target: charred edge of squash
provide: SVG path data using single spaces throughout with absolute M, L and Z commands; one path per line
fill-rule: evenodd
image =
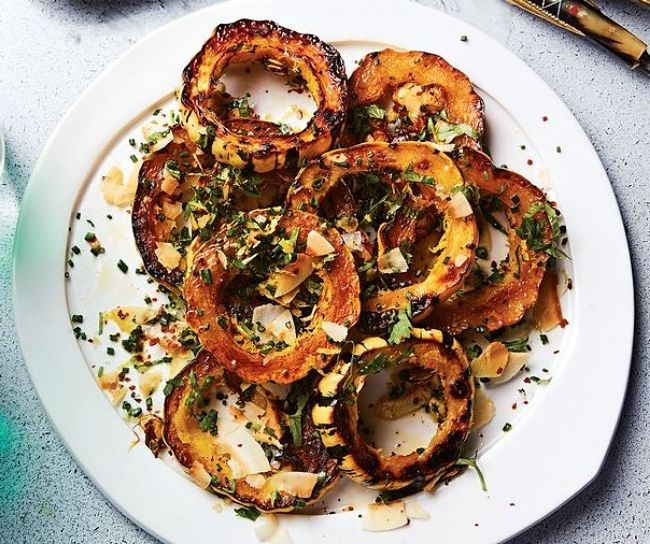
M 412 59 L 414 69 L 423 62 L 431 64 L 428 69 L 439 71 L 444 75 L 444 79 L 450 80 L 456 85 L 464 88 L 466 108 L 462 115 L 454 114 L 449 118 L 451 123 L 467 123 L 478 133 L 478 137 L 474 139 L 466 135 L 458 137 L 453 141 L 460 147 L 469 147 L 477 150 L 481 150 L 484 133 L 484 101 L 474 89 L 471 81 L 465 73 L 450 64 L 443 58 L 435 54 L 418 51 L 410 51 L 402 52 L 389 49 L 368 53 L 360 62 L 358 66 L 350 77 L 348 83 L 350 97 L 349 116 L 355 106 L 375 104 L 388 92 L 393 90 L 407 83 L 415 83 L 419 85 L 425 85 L 433 83 L 440 84 L 433 81 L 427 81 L 425 76 L 414 77 L 410 72 L 408 77 L 397 78 L 389 71 L 386 75 L 386 81 L 381 89 L 366 90 L 360 89 L 362 79 L 372 70 L 382 70 L 381 66 L 382 58 L 388 55 L 402 56 L 404 62 L 408 62 Z M 360 142 L 349 129 L 350 122 L 348 116 L 345 129 L 339 142 L 342 147 Z M 441 85 L 447 92 L 449 86 Z
M 379 450 L 373 448 L 361 439 L 356 428 L 357 399 L 364 382 L 355 383 L 355 362 L 341 361 L 319 383 L 317 399 L 313 409 L 312 417 L 331 456 L 338 460 L 341 471 L 352 479 L 368 487 L 392 491 L 401 490 L 402 496 L 433 485 L 452 470 L 470 431 L 473 411 L 474 384 L 465 354 L 458 342 L 442 331 L 430 331 L 415 328 L 410 346 L 435 344 L 440 356 L 456 359 L 463 369 L 443 380 L 446 398 L 456 399 L 461 404 L 456 413 L 447 415 L 447 419 L 454 418 L 445 440 L 435 445 L 434 449 L 421 454 L 414 453 L 404 456 L 384 457 Z M 385 347 L 385 342 L 378 339 L 377 344 L 355 351 L 357 356 Z M 437 441 L 435 435 L 427 450 Z M 425 368 L 439 368 L 436 366 L 425 366 Z
M 184 274 L 180 269 L 170 270 L 161 263 L 156 255 L 157 243 L 167 241 L 158 239 L 155 226 L 157 219 L 159 205 L 157 201 L 162 192 L 160 186 L 164 172 L 166 161 L 173 155 L 165 153 L 161 153 L 154 156 L 143 163 L 139 172 L 137 189 L 132 210 L 132 230 L 137 248 L 142 258 L 144 266 L 151 277 L 174 291 L 178 291 L 183 282 Z
M 259 173 L 299 163 L 302 158 L 312 158 L 327 150 L 339 135 L 346 116 L 348 98 L 345 66 L 338 50 L 311 34 L 304 34 L 288 29 L 268 20 L 260 21 L 241 19 L 233 23 L 218 25 L 211 36 L 183 71 L 180 98 L 181 105 L 198 117 L 198 125 L 215 127 L 215 140 L 222 140 L 236 149 L 231 150 L 232 156 L 219 152 L 219 159 L 239 167 L 250 165 Z M 271 130 L 265 131 L 258 135 L 242 136 L 206 109 L 207 98 L 195 88 L 199 72 L 204 64 L 212 64 L 211 59 L 216 55 L 227 56 L 225 66 L 233 55 L 247 47 L 251 40 L 260 38 L 275 39 L 284 46 L 277 51 L 278 56 L 289 54 L 307 64 L 321 90 L 322 97 L 312 118 L 305 129 L 295 134 L 273 134 Z M 326 89 L 336 94 L 328 102 L 325 98 Z M 305 54 L 304 48 L 310 48 L 310 54 Z M 318 147 L 315 143 L 320 141 L 326 142 Z M 274 159 L 274 164 L 269 166 L 269 159 Z
M 305 410 L 302 417 L 302 447 L 292 446 L 290 436 L 284 433 L 281 440 L 285 447 L 281 462 L 292 470 L 325 475 L 316 484 L 310 498 L 302 499 L 280 490 L 275 496 L 256 496 L 255 491 L 250 488 L 242 490 L 241 478 L 232 482 L 234 487 L 226 488 L 213 482 L 208 486 L 209 490 L 219 495 L 227 497 L 239 504 L 249 507 L 253 507 L 263 512 L 291 512 L 317 501 L 337 483 L 339 475 L 337 464 L 328 454 L 321 441 L 317 436 L 310 412 Z M 186 366 L 176 378 L 182 384 L 173 389 L 166 398 L 164 406 L 165 421 L 163 439 L 181 465 L 189 469 L 193 466 L 195 459 L 190 445 L 181 441 L 173 424 L 173 416 L 180 407 L 188 388 L 190 372 L 199 382 L 207 376 L 216 376 L 218 381 L 234 393 L 239 394 L 241 381 L 237 376 L 223 369 L 210 353 L 204 350 L 197 355 L 195 360 Z M 274 409 L 280 410 L 278 402 L 267 396 L 267 401 L 273 403 Z
M 514 260 L 523 263 L 517 275 L 509 272 L 502 282 L 482 286 L 478 289 L 440 302 L 433 306 L 430 316 L 426 321 L 427 326 L 444 329 L 453 334 L 458 334 L 466 329 L 484 327 L 491 332 L 519 322 L 527 310 L 535 305 L 549 258 L 548 253 L 531 250 L 515 231 L 532 205 L 549 203 L 543 191 L 522 176 L 514 172 L 494 166 L 489 157 L 483 153 L 469 148 L 464 148 L 453 158 L 467 182 L 477 187 L 482 197 L 488 196 L 498 199 L 504 207 L 508 222 L 510 263 Z M 544 239 L 547 244 L 552 242 L 551 226 L 543 210 L 538 213 L 538 219 L 544 222 Z M 516 251 L 525 246 L 530 258 L 520 261 L 516 257 Z M 510 199 L 514 193 L 520 201 L 519 211 L 513 211 L 514 202 Z
M 216 250 L 222 246 L 228 230 L 227 226 L 210 242 L 204 245 L 196 255 L 184 286 L 188 322 L 197 333 L 203 347 L 208 350 L 229 370 L 251 383 L 263 383 L 271 381 L 278 383 L 292 383 L 303 377 L 315 368 L 323 368 L 329 364 L 334 355 L 317 351 L 321 348 L 334 348 L 340 352 L 340 346 L 329 339 L 320 326 L 308 334 L 299 335 L 295 344 L 275 354 L 264 355 L 259 352 L 250 352 L 236 342 L 229 331 L 216 324 L 216 317 L 226 313 L 220 294 L 223 289 L 227 288 L 228 278 L 216 255 Z M 326 300 L 322 294 L 317 304 L 317 312 L 324 320 L 354 326 L 360 316 L 360 285 L 353 258 L 335 229 L 321 229 L 321 219 L 314 214 L 292 210 L 281 217 L 280 225 L 288 229 L 296 227 L 300 229 L 298 240 L 305 240 L 310 230 L 318 230 L 335 247 L 336 257 L 330 262 L 328 270 L 322 270 L 321 277 L 328 287 L 324 291 L 329 296 Z M 213 282 L 207 286 L 197 271 L 198 267 L 209 268 Z

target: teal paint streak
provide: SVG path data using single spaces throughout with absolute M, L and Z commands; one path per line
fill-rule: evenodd
M 16 471 L 17 464 L 16 459 L 18 453 L 20 438 L 18 431 L 13 427 L 11 422 L 5 415 L 0 413 L 0 474 L 3 476 L 0 479 L 0 510 L 4 510 L 11 507 L 11 502 L 17 498 L 23 488 L 21 475 Z

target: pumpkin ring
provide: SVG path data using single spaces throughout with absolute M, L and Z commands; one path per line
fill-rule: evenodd
M 271 21 L 256 21 L 243 19 L 236 22 L 217 26 L 212 36 L 185 69 L 180 97 L 182 121 L 195 140 L 212 131 L 211 151 L 218 160 L 239 168 L 250 166 L 257 172 L 268 172 L 318 156 L 329 149 L 344 120 L 347 107 L 347 84 L 344 64 L 337 50 L 313 35 L 303 34 L 284 28 Z M 317 105 L 317 109 L 306 128 L 295 134 L 274 134 L 270 131 L 246 133 L 231 126 L 208 106 L 215 91 L 215 83 L 229 65 L 257 62 L 262 61 L 268 70 L 296 75 L 301 78 Z
M 196 483 L 236 502 L 266 512 L 286 512 L 302 508 L 318 499 L 334 485 L 338 477 L 337 463 L 329 457 L 320 439 L 314 436 L 314 428 L 308 409 L 303 412 L 301 420 L 301 446 L 294 446 L 282 424 L 284 415 L 279 401 L 270 396 L 263 388 L 245 384 L 227 371 L 206 351 L 202 351 L 181 373 L 169 382 L 173 387 L 165 399 L 165 418 L 164 439 L 176 458 L 189 471 Z M 239 399 L 227 408 L 221 406 L 234 396 Z M 244 474 L 246 466 L 255 467 L 253 474 Z M 230 413 L 231 419 L 223 421 L 225 412 Z
M 434 303 L 451 295 L 459 286 L 474 261 L 474 248 L 478 240 L 478 230 L 470 207 L 460 214 L 454 204 L 465 198 L 460 191 L 464 183 L 462 177 L 450 158 L 436 150 L 429 143 L 407 142 L 392 144 L 376 142 L 361 144 L 345 149 L 331 151 L 309 165 L 301 172 L 287 197 L 291 208 L 317 212 L 328 195 L 344 191 L 342 181 L 346 176 L 370 172 L 410 172 L 414 180 L 408 207 L 403 206 L 392 221 L 383 224 L 378 231 L 378 247 L 380 256 L 389 250 L 414 240 L 417 218 L 411 213 L 413 209 L 435 208 L 444 218 L 445 229 L 436 249 L 438 256 L 428 272 L 420 281 L 393 289 L 379 289 L 378 293 L 363 302 L 362 328 L 376 333 L 385 332 L 400 310 L 404 310 L 409 303 L 414 321 L 422 320 L 431 310 Z
M 185 282 L 184 293 L 187 306 L 187 320 L 197 333 L 203 347 L 209 351 L 229 370 L 251 383 L 275 382 L 280 383 L 291 383 L 305 376 L 310 370 L 326 366 L 333 355 L 340 351 L 339 343 L 331 339 L 322 327 L 327 322 L 337 326 L 352 327 L 357 321 L 360 313 L 359 282 L 352 256 L 335 229 L 324 227 L 322 221 L 315 215 L 294 210 L 283 215 L 279 209 L 266 209 L 239 215 L 239 220 L 224 226 L 209 243 L 203 245 L 195 255 L 192 268 Z M 261 273 L 267 277 L 271 271 L 265 260 L 269 254 L 278 255 L 283 239 L 273 238 L 276 232 L 295 233 L 295 248 L 303 247 L 311 232 L 316 232 L 327 241 L 332 250 L 328 257 L 327 265 L 311 265 L 306 277 L 312 274 L 322 282 L 309 322 L 289 345 L 278 342 L 266 353 L 257 341 L 267 331 L 262 330 L 261 323 L 250 323 L 251 330 L 244 336 L 240 330 L 242 321 L 230 312 L 226 303 L 226 297 L 236 295 L 239 287 L 232 287 L 239 276 L 246 272 L 246 266 L 234 266 L 236 251 L 246 251 L 242 256 L 248 255 L 253 266 L 258 266 Z M 312 261 L 306 254 L 296 250 L 293 262 L 286 267 L 298 266 Z M 259 240 L 265 236 L 268 252 L 252 257 Z M 249 300 L 234 305 L 247 311 L 254 305 Z M 268 303 L 275 298 L 256 294 L 254 300 Z
M 553 242 L 552 227 L 546 214 L 549 204 L 543 192 L 523 177 L 511 171 L 495 167 L 485 154 L 465 148 L 455 161 L 466 182 L 477 187 L 482 199 L 489 199 L 499 204 L 508 221 L 508 268 L 498 282 L 483 283 L 473 290 L 460 290 L 453 296 L 435 305 L 427 324 L 433 327 L 444 329 L 454 335 L 470 328 L 484 328 L 491 332 L 519 322 L 527 310 L 533 306 L 537 300 L 549 255 L 546 251 L 533 249 L 517 232 L 525 217 L 533 212 L 533 220 L 540 225 L 541 245 L 550 247 Z
M 454 467 L 471 428 L 474 392 L 474 384 L 465 354 L 460 344 L 445 332 L 434 330 L 412 329 L 412 339 L 397 346 L 389 346 L 386 341 L 375 337 L 366 339 L 355 346 L 351 359 L 339 361 L 331 371 L 322 378 L 318 386 L 319 397 L 312 411 L 312 418 L 330 455 L 338 460 L 340 470 L 348 477 L 368 487 L 385 490 L 399 490 L 417 482 L 419 488 L 431 487 Z M 374 360 L 382 354 L 399 366 L 406 362 L 436 372 L 447 413 L 440 417 L 438 430 L 424 451 L 401 455 L 385 455 L 362 438 L 358 429 L 359 415 L 357 401 L 366 379 Z M 409 349 L 406 359 L 402 354 Z
M 483 130 L 483 101 L 475 91 L 466 75 L 446 62 L 443 58 L 433 54 L 413 51 L 403 52 L 387 49 L 366 55 L 349 79 L 350 105 L 346 131 L 343 141 L 345 146 L 358 143 L 367 139 L 384 141 L 419 140 L 434 140 L 443 145 L 469 146 L 479 148 Z M 369 110 L 383 103 L 391 92 L 397 113 L 385 112 L 381 109 Z M 461 129 L 455 134 L 453 126 Z

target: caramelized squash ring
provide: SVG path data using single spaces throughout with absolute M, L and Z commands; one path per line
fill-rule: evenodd
M 465 74 L 452 66 L 439 56 L 429 53 L 413 51 L 398 51 L 388 49 L 367 54 L 349 79 L 350 106 L 349 110 L 352 116 L 356 108 L 374 105 L 381 105 L 387 97 L 404 86 L 416 86 L 420 93 L 433 89 L 436 96 L 435 105 L 428 106 L 424 98 L 416 96 L 409 99 L 415 104 L 411 105 L 408 98 L 404 105 L 421 113 L 436 113 L 442 110 L 446 112 L 449 123 L 456 125 L 465 124 L 475 131 L 477 137 L 473 138 L 466 134 L 456 137 L 452 142 L 459 146 L 468 146 L 479 148 L 484 128 L 483 117 L 484 108 L 483 101 L 473 88 L 471 82 Z M 386 120 L 375 120 L 376 130 L 370 131 L 373 140 L 391 140 L 386 131 Z M 359 136 L 351 132 L 353 124 L 349 118 L 344 139 L 345 146 L 360 142 Z M 410 130 L 416 129 L 419 134 L 426 126 L 413 126 Z M 412 132 L 410 140 L 416 134 Z M 434 111 L 427 111 L 431 106 Z
M 193 412 L 197 402 L 206 403 L 198 410 L 207 413 L 219 394 L 221 399 L 233 396 L 242 398 L 242 382 L 227 371 L 206 351 L 202 351 L 172 382 L 175 386 L 165 400 L 165 418 L 164 439 L 178 461 L 192 474 L 202 473 L 205 480 L 202 486 L 206 486 L 215 493 L 226 496 L 238 503 L 266 512 L 288 512 L 314 502 L 330 489 L 337 481 L 338 473 L 336 462 L 329 457 L 320 439 L 314 435 L 314 428 L 309 412 L 305 411 L 302 417 L 302 444 L 297 448 L 282 430 L 280 423 L 283 417 L 281 403 L 273 398 L 261 387 L 256 388 L 251 399 L 236 406 L 245 412 L 247 404 L 255 404 L 254 409 L 274 432 L 257 429 L 260 423 L 250 424 L 250 432 L 257 442 L 278 447 L 275 452 L 281 452 L 273 458 L 278 464 L 274 470 L 248 477 L 242 476 L 235 478 L 229 462 L 231 456 L 223 447 L 221 435 L 227 434 L 219 417 L 213 422 L 217 432 L 212 434 L 211 429 L 201 430 L 197 414 Z M 309 497 L 302 497 L 274 485 L 274 475 L 291 472 L 310 473 L 319 476 Z
M 334 249 L 332 258 L 327 267 L 314 272 L 322 279 L 322 290 L 309 328 L 298 335 L 294 344 L 265 355 L 251 344 L 241 345 L 234 339 L 235 326 L 230 320 L 222 326 L 217 319 L 228 314 L 224 298 L 230 288 L 229 284 L 241 272 L 235 267 L 225 268 L 218 252 L 229 254 L 229 230 L 233 225 L 225 225 L 212 241 L 202 246 L 196 254 L 192 268 L 185 282 L 184 293 L 187 306 L 187 321 L 197 333 L 203 347 L 210 352 L 229 370 L 251 383 L 291 383 L 305 376 L 310 370 L 323 368 L 330 362 L 332 355 L 340 352 L 340 345 L 329 338 L 320 325 L 325 321 L 351 328 L 357 322 L 360 312 L 360 286 L 352 255 L 335 229 L 324 227 L 320 218 L 313 214 L 292 210 L 281 216 L 277 227 L 289 232 L 298 228 L 297 244 L 304 244 L 311 230 L 320 233 Z M 269 222 L 275 213 L 270 209 L 251 212 L 244 217 L 254 220 L 264 216 Z M 209 284 L 204 280 L 208 270 L 210 278 Z
M 291 207 L 319 213 L 319 205 L 331 194 L 336 194 L 344 177 L 365 172 L 410 172 L 434 180 L 432 185 L 417 183 L 417 192 L 412 203 L 414 207 L 434 206 L 443 217 L 445 226 L 444 233 L 437 246 L 440 250 L 433 265 L 421 281 L 392 290 L 380 289 L 377 295 L 364 301 L 361 326 L 366 330 L 378 333 L 386 331 L 398 312 L 410 304 L 413 320 L 417 322 L 426 317 L 436 301 L 445 299 L 458 288 L 474 260 L 474 248 L 478 240 L 478 230 L 473 214 L 462 217 L 455 217 L 450 203 L 452 192 L 461 188 L 464 182 L 453 162 L 447 155 L 440 153 L 427 143 L 407 142 L 392 144 L 373 142 L 328 152 L 306 167 L 299 175 L 287 198 Z M 378 233 L 380 252 L 413 238 L 416 220 L 401 210 L 391 222 L 383 224 Z
M 455 335 L 466 329 L 483 327 L 490 332 L 518 323 L 526 311 L 535 305 L 549 256 L 546 252 L 532 250 L 516 231 L 533 206 L 542 206 L 548 203 L 544 193 L 522 176 L 508 170 L 495 167 L 487 155 L 467 148 L 455 160 L 466 182 L 477 187 L 482 198 L 493 198 L 501 202 L 508 222 L 508 269 L 500 282 L 482 285 L 475 289 L 450 298 L 435 305 L 426 325 L 446 330 Z M 543 241 L 550 244 L 552 240 L 552 228 L 542 208 L 536 215 L 536 219 L 543 225 Z
M 138 185 L 131 214 L 132 228 L 136 245 L 143 260 L 144 267 L 152 278 L 173 290 L 177 290 L 183 282 L 184 272 L 180 267 L 168 268 L 159 261 L 156 251 L 159 243 L 168 242 L 173 221 L 166 217 L 163 203 L 178 205 L 182 196 L 182 188 L 180 180 L 176 189 L 171 194 L 163 189 L 166 177 L 166 165 L 170 160 L 177 165 L 182 176 L 189 172 L 201 171 L 211 166 L 212 162 L 211 158 L 203 154 L 199 155 L 196 145 L 190 141 L 186 131 L 176 126 L 173 130 L 174 140 L 162 149 L 154 153 L 143 162 L 138 175 Z
M 184 70 L 180 101 L 182 106 L 181 117 L 190 135 L 196 140 L 210 128 L 215 132 L 211 151 L 218 160 L 239 168 L 250 166 L 257 172 L 268 172 L 318 156 L 329 149 L 345 118 L 347 106 L 347 84 L 344 63 L 337 50 L 313 35 L 303 34 L 284 28 L 271 21 L 256 21 L 243 19 L 231 24 L 219 25 L 200 51 Z M 274 71 L 300 76 L 318 108 L 305 129 L 295 134 L 274 134 L 270 131 L 248 134 L 230 126 L 208 107 L 215 88 L 215 84 L 230 65 L 262 62 Z
M 319 397 L 312 411 L 312 417 L 330 454 L 338 460 L 340 470 L 349 478 L 368 487 L 385 490 L 399 490 L 416 483 L 413 491 L 434 486 L 438 480 L 447 476 L 461 454 L 461 450 L 471 429 L 474 393 L 474 384 L 466 357 L 461 345 L 447 333 L 436 330 L 412 329 L 412 339 L 396 346 L 389 346 L 386 341 L 375 337 L 369 338 L 354 347 L 352 360 L 340 360 L 331 371 L 322 378 L 318 386 Z M 409 347 L 412 351 L 410 357 L 398 364 L 408 363 L 434 372 L 439 379 L 446 408 L 446 414 L 425 450 L 404 455 L 385 455 L 362 438 L 358 429 L 358 398 L 368 375 L 359 372 L 362 365 L 380 354 L 399 357 Z

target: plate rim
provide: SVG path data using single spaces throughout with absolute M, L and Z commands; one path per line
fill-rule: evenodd
M 106 475 L 99 477 L 88 461 L 88 452 L 72 445 L 76 441 L 69 433 L 69 425 L 62 426 L 60 406 L 56 406 L 52 394 L 42 380 L 48 376 L 36 361 L 35 346 L 30 342 L 28 316 L 33 320 L 33 316 L 23 301 L 30 298 L 24 293 L 30 284 L 25 285 L 25 268 L 30 262 L 21 251 L 21 241 L 33 239 L 27 220 L 34 211 L 34 204 L 38 197 L 37 188 L 41 188 L 48 176 L 44 172 L 48 163 L 54 163 L 55 169 L 60 167 L 60 162 L 51 158 L 58 140 L 65 131 L 74 115 L 111 76 L 116 71 L 152 44 L 156 37 L 209 13 L 217 20 L 220 12 L 265 12 L 261 17 L 268 17 L 271 10 L 261 2 L 253 0 L 233 0 L 207 7 L 174 20 L 153 31 L 130 47 L 112 63 L 93 81 L 68 110 L 52 133 L 38 159 L 23 197 L 15 234 L 13 258 L 13 294 L 14 312 L 19 339 L 30 375 L 50 421 L 76 462 L 108 499 L 130 519 L 155 536 L 165 541 L 182 542 L 187 541 L 183 537 L 170 539 L 171 532 L 164 532 L 148 521 L 149 515 L 136 506 L 125 506 L 125 501 L 116 499 L 114 491 L 106 481 Z M 628 243 L 617 201 L 602 163 L 578 122 L 561 100 L 543 81 L 512 52 L 481 31 L 449 14 L 402 0 L 393 1 L 359 2 L 352 7 L 342 0 L 332 0 L 332 10 L 338 6 L 357 11 L 362 4 L 371 5 L 378 13 L 388 9 L 400 12 L 400 17 L 406 17 L 411 13 L 432 21 L 438 18 L 438 22 L 448 22 L 456 29 L 466 29 L 473 41 L 482 42 L 507 57 L 514 66 L 540 87 L 540 93 L 552 99 L 554 108 L 560 111 L 562 118 L 581 138 L 581 144 L 588 143 L 586 147 L 582 146 L 591 166 L 608 187 L 597 187 L 607 193 L 605 197 L 610 209 L 613 202 L 616 213 L 610 219 L 610 225 L 617 232 L 615 238 L 620 242 L 622 237 L 624 248 L 615 262 L 618 266 L 618 273 L 624 282 L 623 291 L 620 295 L 628 305 L 629 314 L 618 320 L 625 323 L 619 328 L 624 335 L 627 323 L 627 337 L 622 340 L 623 361 L 627 366 L 617 373 L 618 394 L 615 409 L 616 414 L 610 414 L 606 433 L 608 438 L 599 445 L 599 454 L 568 495 L 531 521 L 515 524 L 506 536 L 490 535 L 485 542 L 497 542 L 514 536 L 545 517 L 576 495 L 598 475 L 605 461 L 620 418 L 628 382 L 632 357 L 635 313 L 633 292 L 634 284 Z M 305 5 L 295 0 L 280 0 L 273 3 L 277 12 L 276 17 L 284 25 L 286 18 L 285 9 L 304 9 Z M 167 491 L 192 493 L 181 478 L 177 478 L 178 482 L 170 486 Z M 146 454 L 141 448 L 137 448 L 131 454 L 135 463 L 140 463 Z M 297 531 L 306 530 L 306 522 L 297 518 L 298 522 L 294 524 Z M 405 39 L 394 40 L 383 37 L 380 41 L 387 43 L 406 43 Z M 389 542 L 384 535 L 368 533 L 376 540 Z M 337 41 L 336 37 L 330 36 L 330 30 L 322 34 L 329 41 Z M 150 463 L 150 458 L 145 458 L 152 466 L 151 472 L 155 474 L 159 470 L 153 466 L 161 463 Z M 312 27 L 327 24 L 310 21 Z M 581 286 L 577 285 L 576 300 L 580 295 Z M 343 32 L 346 27 L 344 23 L 336 31 Z M 61 301 L 61 297 L 56 295 L 55 300 Z M 342 526 L 350 524 L 337 523 Z

